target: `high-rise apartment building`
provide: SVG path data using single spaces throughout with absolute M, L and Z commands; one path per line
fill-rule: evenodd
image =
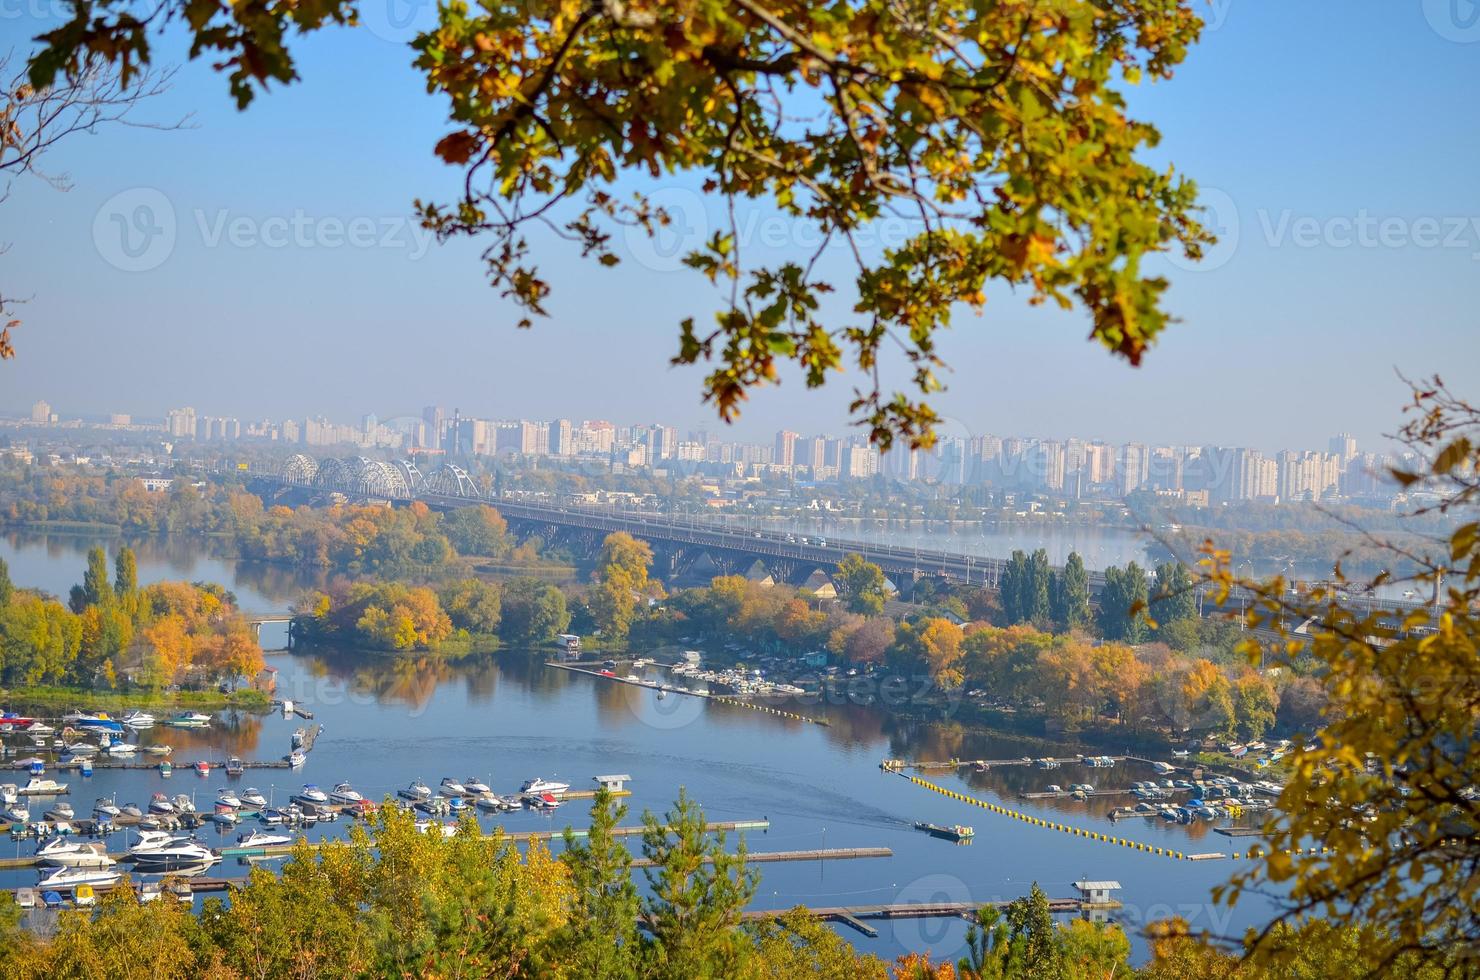
M 197 426 L 195 410 L 191 407 L 172 409 L 167 412 L 167 430 L 172 438 L 194 438 Z
M 50 423 L 52 413 L 51 406 L 45 400 L 38 400 L 32 405 L 30 418 L 33 423 L 45 425 Z
M 787 430 L 782 430 L 775 436 L 775 445 L 772 460 L 773 464 L 789 469 L 793 468 L 797 465 L 796 456 L 796 445 L 800 434 Z

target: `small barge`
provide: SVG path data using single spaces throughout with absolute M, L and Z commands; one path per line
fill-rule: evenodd
M 918 821 L 914 823 L 915 829 L 928 833 L 934 837 L 957 842 L 966 842 L 975 836 L 973 827 L 956 825 L 950 826 L 942 826 L 924 822 Z

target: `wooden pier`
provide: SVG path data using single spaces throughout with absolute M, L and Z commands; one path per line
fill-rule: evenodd
M 946 761 L 911 761 L 888 759 L 881 761 L 880 768 L 887 772 L 900 772 L 906 769 L 925 771 L 957 770 L 968 767 L 986 769 L 1009 767 L 1035 767 L 1041 759 L 1025 758 L 992 760 L 978 759 L 954 759 Z M 1062 766 L 1077 765 L 1089 769 L 1111 767 L 1093 767 L 1084 765 L 1086 758 L 1108 758 L 1117 763 L 1128 761 L 1142 761 L 1130 756 L 1080 756 L 1075 757 L 1047 758 L 1043 760 Z
M 1010 905 L 1007 900 L 973 903 L 917 903 L 837 907 L 803 907 L 799 910 L 815 919 L 845 924 L 870 938 L 877 938 L 879 932 L 865 920 L 892 920 L 926 918 L 960 918 L 974 922 L 980 910 L 985 907 L 1003 909 Z M 1048 900 L 1050 911 L 1056 914 L 1074 914 L 1091 910 L 1107 910 L 1122 907 L 1120 902 L 1091 903 L 1080 899 L 1053 898 Z M 742 913 L 742 921 L 758 921 L 775 920 L 791 913 L 795 909 L 773 909 L 769 910 L 748 910 Z

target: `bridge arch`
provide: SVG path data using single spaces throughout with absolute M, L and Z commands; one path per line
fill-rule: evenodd
M 312 457 L 302 454 L 293 454 L 283 464 L 279 475 L 286 482 L 298 485 L 312 485 L 319 468 L 319 462 Z
M 476 483 L 467 471 L 453 463 L 444 463 L 425 477 L 423 484 L 425 492 L 445 496 L 451 496 L 475 499 L 481 499 L 483 495 L 479 490 Z

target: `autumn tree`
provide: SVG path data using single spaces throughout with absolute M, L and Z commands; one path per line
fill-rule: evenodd
M 1149 597 L 1149 613 L 1151 620 L 1156 623 L 1158 632 L 1171 624 L 1196 619 L 1198 615 L 1197 600 L 1194 580 L 1188 568 L 1180 562 L 1173 561 L 1160 564 L 1155 569 L 1156 580 L 1154 593 Z
M 500 624 L 502 612 L 502 593 L 497 585 L 477 579 L 464 579 L 443 588 L 440 598 L 454 628 L 465 630 L 475 634 L 491 635 L 497 631 Z
M 877 615 L 882 614 L 888 596 L 885 576 L 881 567 L 874 563 L 866 561 L 860 554 L 848 553 L 838 564 L 834 580 L 840 595 L 849 611 L 864 615 Z
M 617 532 L 606 537 L 594 571 L 595 584 L 590 600 L 593 616 L 606 637 L 617 642 L 624 640 L 641 604 L 653 593 L 655 583 L 650 582 L 648 575 L 653 556 L 649 545 L 624 532 Z
M 1255 953 L 1280 960 L 1273 936 L 1283 926 L 1319 912 L 1335 926 L 1368 928 L 1370 969 L 1381 973 L 1404 961 L 1430 964 L 1450 975 L 1472 974 L 1480 960 L 1480 875 L 1480 800 L 1473 790 L 1480 769 L 1480 616 L 1480 520 L 1480 411 L 1437 379 L 1414 385 L 1408 420 L 1400 434 L 1417 462 L 1393 473 L 1395 480 L 1433 502 L 1417 508 L 1417 514 L 1438 513 L 1456 518 L 1454 529 L 1443 545 L 1427 549 L 1389 548 L 1393 562 L 1414 568 L 1404 581 L 1416 592 L 1438 595 L 1434 608 L 1355 610 L 1337 594 L 1349 584 L 1339 573 L 1335 585 L 1293 596 L 1285 580 L 1247 581 L 1236 578 L 1227 552 L 1209 547 L 1207 572 L 1219 603 L 1237 610 L 1236 588 L 1255 601 L 1254 623 L 1281 636 L 1278 643 L 1246 642 L 1251 664 L 1263 659 L 1286 670 L 1308 661 L 1327 701 L 1318 733 L 1292 752 L 1290 772 L 1265 830 L 1268 846 L 1260 866 L 1239 875 L 1225 897 L 1235 900 L 1249 888 L 1286 895 L 1279 917 L 1256 936 Z M 1305 850 L 1313 840 L 1323 845 L 1318 853 Z
M 897 633 L 895 647 L 891 655 L 896 662 L 908 669 L 922 669 L 928 673 L 934 682 L 947 689 L 960 687 L 964 677 L 962 669 L 964 630 L 959 626 L 943 618 L 925 618 L 914 624 L 906 623 L 901 625 Z
M 495 558 L 507 557 L 513 546 L 506 521 L 495 508 L 480 504 L 474 506 L 457 508 L 446 515 L 442 521 L 443 532 L 459 554 Z

